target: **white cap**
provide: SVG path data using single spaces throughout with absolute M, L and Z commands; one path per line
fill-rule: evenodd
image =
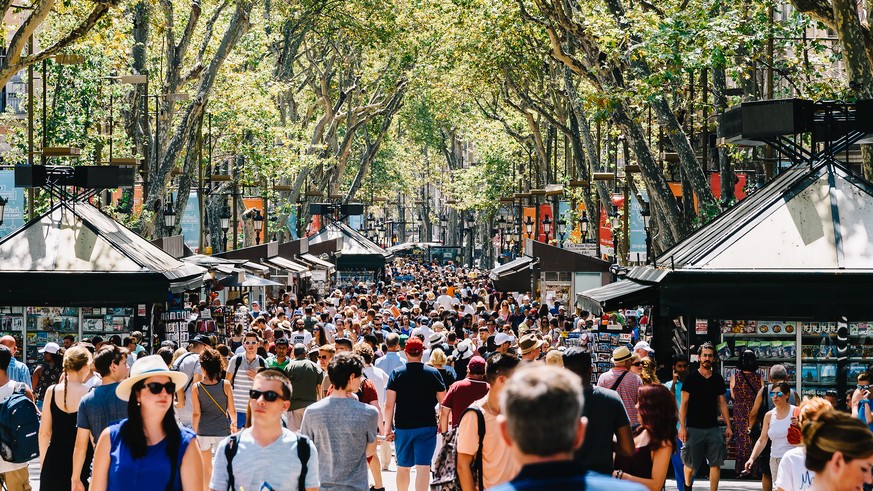
M 498 333 L 495 337 L 494 342 L 496 346 L 500 346 L 505 343 L 513 341 L 513 337 L 506 333 L 502 332 Z
M 649 352 L 653 352 L 653 351 L 648 342 L 644 341 L 639 341 L 634 347 L 634 351 L 641 350 L 641 349 Z
M 47 342 L 43 348 L 39 350 L 39 353 L 43 353 L 47 352 L 52 354 L 56 354 L 60 351 L 60 347 L 57 343 L 51 342 Z

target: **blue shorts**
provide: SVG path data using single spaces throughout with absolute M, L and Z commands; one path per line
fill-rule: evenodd
M 396 429 L 395 432 L 396 437 L 395 442 L 396 462 L 399 467 L 411 467 L 419 465 L 423 465 L 430 466 L 432 461 L 436 446 L 437 426 L 408 429 Z

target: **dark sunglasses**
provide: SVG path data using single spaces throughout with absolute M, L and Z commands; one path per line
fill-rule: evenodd
M 144 385 L 144 388 L 147 388 L 152 394 L 157 395 L 161 393 L 161 391 L 166 390 L 167 394 L 172 395 L 176 392 L 176 384 L 172 382 L 168 382 L 164 384 L 153 382 Z
M 631 365 L 638 367 L 642 366 L 642 362 L 636 362 Z
M 249 390 L 249 395 L 252 400 L 258 400 L 263 396 L 264 400 L 268 402 L 273 402 L 280 398 L 281 398 L 280 394 L 272 390 L 268 391 L 260 391 L 253 389 Z
M 869 385 L 857 385 L 857 388 L 861 390 L 865 390 L 869 388 L 871 386 Z
M 329 358 L 328 357 L 327 355 L 322 355 L 318 357 L 320 358 L 319 359 L 325 360 Z

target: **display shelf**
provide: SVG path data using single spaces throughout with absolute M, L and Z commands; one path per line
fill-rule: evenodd
M 760 358 L 756 360 L 760 364 L 771 364 L 790 362 L 795 362 L 797 358 L 779 357 L 775 358 Z M 736 357 L 731 357 L 723 360 L 724 362 L 729 363 L 736 364 L 738 360 Z
M 721 333 L 725 339 L 732 339 L 736 338 L 745 339 L 754 339 L 783 340 L 794 340 L 796 335 L 793 333 L 784 333 L 777 333 L 779 334 L 769 333 Z

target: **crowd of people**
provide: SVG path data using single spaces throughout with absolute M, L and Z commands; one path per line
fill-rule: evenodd
M 64 340 L 64 347 L 51 343 L 43 348 L 44 363 L 31 375 L 15 357 L 15 339 L 0 337 L 0 399 L 20 390 L 42 410 L 38 439 L 42 490 L 297 490 L 334 489 L 384 491 L 383 471 L 396 464 L 396 489 L 527 490 L 541 489 L 662 490 L 672 469 L 679 489 L 692 490 L 699 470 L 708 469 L 710 490 L 717 489 L 729 439 L 737 439 L 739 472 L 761 472 L 763 484 L 782 491 L 852 489 L 872 481 L 873 435 L 861 418 L 871 422 L 868 381 L 849 396 L 855 414 L 838 413 L 824 397 L 798 401 L 788 384 L 784 367 L 772 367 L 769 385 L 761 382 L 752 352 L 742 357 L 741 370 L 726 383 L 718 371 L 716 350 L 707 342 L 697 348 L 693 365 L 683 354 L 671 355 L 672 377 L 663 384 L 655 374 L 654 352 L 639 328 L 644 312 L 630 311 L 617 315 L 634 331 L 634 342 L 612 351 L 612 369 L 594 378 L 596 360 L 584 341 L 601 319 L 558 303 L 540 304 L 534 297 L 497 292 L 478 271 L 409 262 L 388 267 L 383 281 L 348 285 L 298 298 L 283 291 L 262 305 L 252 301 L 245 323 L 237 324 L 225 343 L 201 334 L 181 348 L 166 341 L 153 356 L 144 351 L 139 334 L 113 342 Z M 0 461 L 0 477 L 8 490 L 30 490 L 26 462 Z M 729 414 L 726 394 L 734 400 L 733 415 Z

